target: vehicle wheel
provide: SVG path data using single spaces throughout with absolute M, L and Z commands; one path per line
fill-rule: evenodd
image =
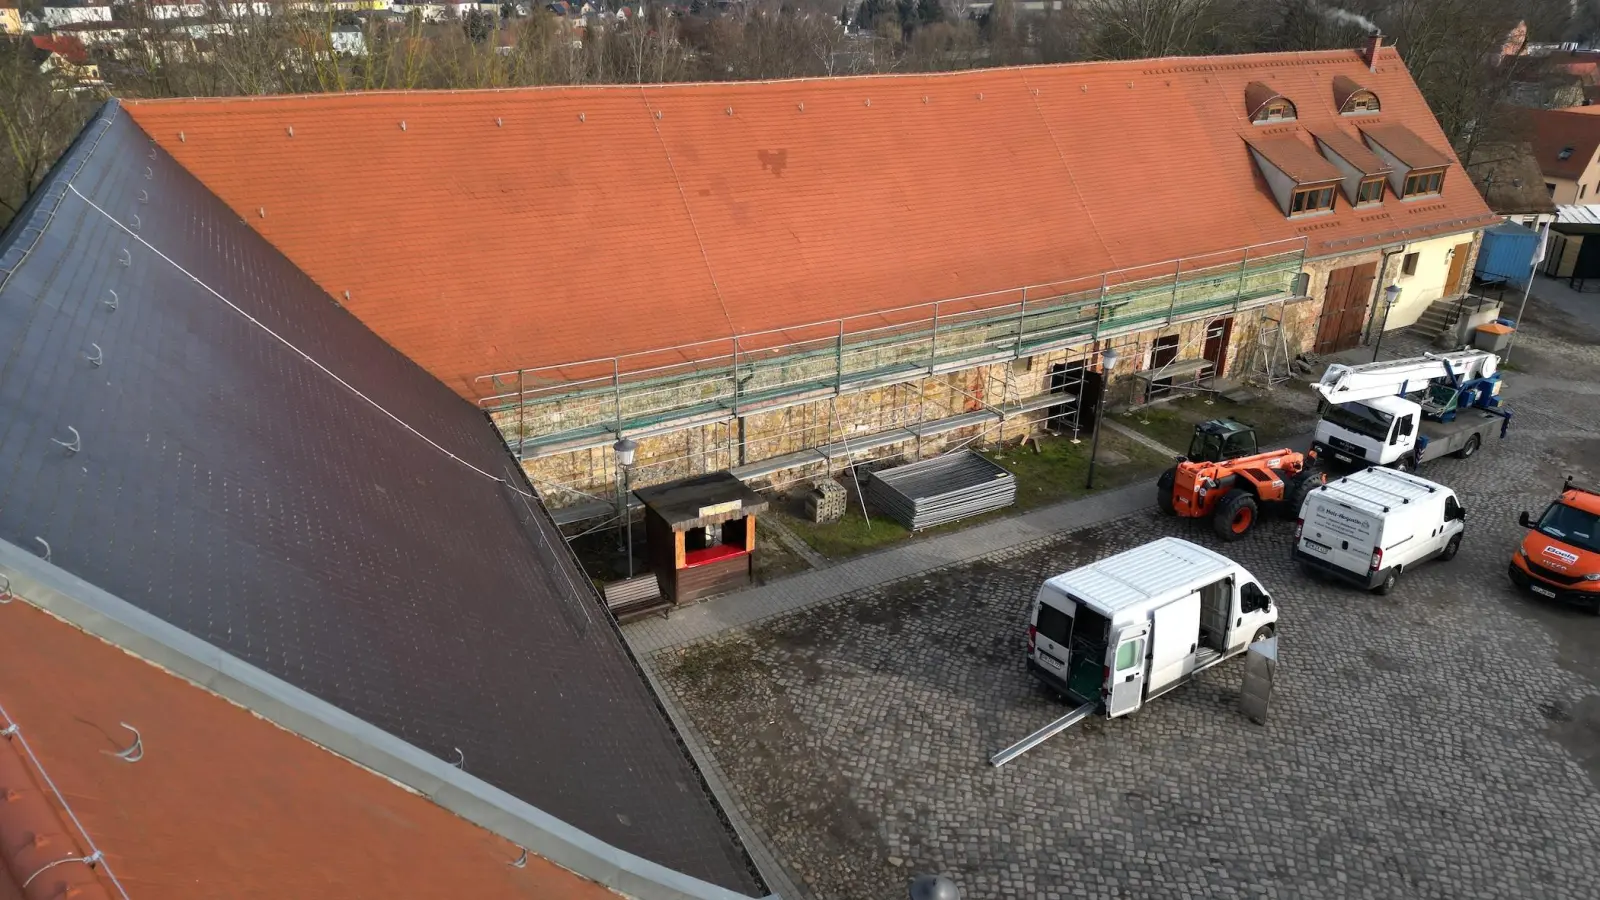
M 1481 447 L 1480 435 L 1474 434 L 1469 437 L 1468 442 L 1459 450 L 1454 453 L 1457 458 L 1464 459 L 1471 457 Z
M 1162 514 L 1172 516 L 1176 514 L 1173 496 L 1176 474 L 1176 467 L 1172 467 L 1161 474 L 1156 482 L 1157 494 L 1157 506 Z
M 1214 528 L 1219 537 L 1226 541 L 1235 541 L 1245 536 L 1253 527 L 1259 514 L 1259 505 L 1254 496 L 1244 491 L 1232 491 L 1220 501 L 1213 519 Z
M 1444 561 L 1450 561 L 1457 555 L 1462 539 L 1462 535 L 1458 533 L 1452 536 L 1443 549 L 1439 558 Z
M 1398 578 L 1398 574 L 1395 570 L 1391 569 L 1380 584 L 1374 588 L 1374 592 L 1380 595 L 1389 595 L 1397 583 Z
M 1270 624 L 1262 626 L 1256 631 L 1251 640 L 1251 644 L 1272 637 L 1275 633 L 1275 626 Z
M 1392 463 L 1391 468 L 1397 471 L 1405 473 L 1410 473 L 1414 471 L 1415 465 L 1413 458 L 1409 453 L 1401 457 Z
M 1296 518 L 1310 492 L 1325 482 L 1326 476 L 1321 470 L 1308 467 L 1291 480 L 1283 511 L 1286 518 Z

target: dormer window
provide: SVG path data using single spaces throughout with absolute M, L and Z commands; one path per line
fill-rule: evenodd
M 1287 98 L 1280 95 L 1272 88 L 1260 82 L 1252 82 L 1246 86 L 1246 111 L 1251 121 L 1258 124 L 1274 122 L 1291 121 L 1297 118 L 1296 106 Z
M 1570 146 L 1567 146 L 1558 152 L 1558 159 L 1564 161 L 1569 159 L 1574 154 L 1574 148 Z
M 1360 181 L 1355 200 L 1355 206 L 1363 206 L 1382 203 L 1385 190 L 1385 179 L 1382 175 L 1374 178 L 1367 178 Z
M 1335 105 L 1342 115 L 1374 114 L 1380 111 L 1379 100 L 1375 94 L 1347 76 L 1335 76 L 1333 83 Z
M 1408 198 L 1440 193 L 1444 174 L 1443 168 L 1429 171 L 1419 171 L 1408 174 L 1405 180 L 1402 198 Z
M 1377 95 L 1364 91 L 1352 96 L 1343 112 L 1344 114 L 1365 113 L 1375 113 L 1381 111 Z
M 1335 201 L 1335 185 L 1324 185 L 1297 189 L 1293 192 L 1289 215 L 1293 216 L 1333 210 Z
M 1284 120 L 1292 120 L 1296 118 L 1296 111 L 1292 103 L 1286 99 L 1280 98 L 1268 103 L 1259 110 L 1255 119 L 1256 122 L 1268 122 Z

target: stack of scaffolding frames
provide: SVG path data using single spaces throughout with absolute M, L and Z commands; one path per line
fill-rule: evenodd
M 1063 282 L 985 294 L 636 354 L 514 371 L 478 379 L 491 393 L 478 400 L 524 459 L 608 444 L 616 435 L 726 420 L 761 410 L 1031 355 L 1202 314 L 1218 314 L 1288 292 L 1305 256 L 1304 238 Z
M 977 453 L 967 450 L 876 472 L 871 477 L 866 493 L 876 508 L 914 532 L 1013 505 L 1016 498 L 1016 478 L 1010 473 Z

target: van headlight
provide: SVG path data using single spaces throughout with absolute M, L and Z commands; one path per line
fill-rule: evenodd
M 1583 580 L 1592 582 L 1600 581 L 1600 572 L 1583 575 Z
M 1531 559 L 1524 547 L 1518 547 L 1517 552 L 1521 557 L 1525 561 L 1531 561 Z

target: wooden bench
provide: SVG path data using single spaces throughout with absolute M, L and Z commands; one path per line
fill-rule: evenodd
M 603 589 L 606 604 L 619 621 L 630 620 L 658 611 L 667 605 L 660 592 L 658 582 L 654 573 L 647 573 L 636 577 L 606 584 Z

